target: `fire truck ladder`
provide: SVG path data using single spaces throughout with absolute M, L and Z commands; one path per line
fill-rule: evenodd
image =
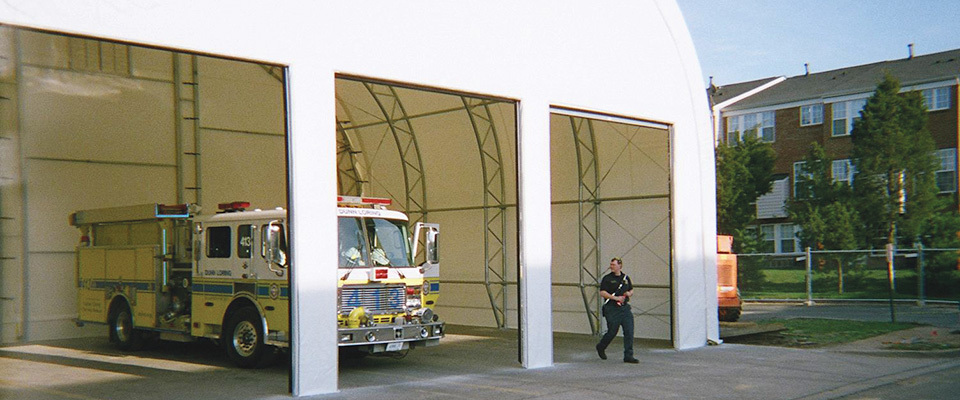
M 187 55 L 174 52 L 173 61 L 176 130 L 177 164 L 177 202 L 201 204 L 201 144 L 199 78 L 198 61 L 196 55 Z M 192 174 L 187 174 L 188 170 L 192 170 Z
M 601 299 L 599 295 L 598 283 L 602 269 L 600 255 L 601 242 L 600 233 L 599 168 L 596 139 L 591 119 L 569 116 L 575 143 L 578 168 L 578 204 L 579 226 L 578 233 L 579 253 L 579 285 L 589 323 L 593 334 L 597 335 L 601 332 L 600 317 Z
M 469 117 L 476 136 L 479 150 L 484 188 L 483 212 L 485 229 L 484 240 L 484 282 L 498 327 L 505 328 L 507 303 L 506 290 L 507 261 L 505 240 L 507 223 L 506 207 L 504 203 L 506 193 L 501 151 L 498 136 L 489 105 L 490 101 L 480 99 L 460 96 Z M 491 277 L 496 278 L 492 283 Z

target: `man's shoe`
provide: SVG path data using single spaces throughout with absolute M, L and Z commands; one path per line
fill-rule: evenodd
M 599 343 L 596 347 L 597 352 L 599 356 L 602 360 L 606 360 L 607 358 L 606 354 L 604 349 L 600 347 Z
M 639 360 L 635 358 L 631 357 L 629 358 L 625 358 L 624 361 L 625 363 L 638 364 L 639 362 Z

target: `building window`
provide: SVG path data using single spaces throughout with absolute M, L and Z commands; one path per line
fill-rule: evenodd
M 855 173 L 854 167 L 849 159 L 843 159 L 841 160 L 836 160 L 832 161 L 832 177 L 834 182 L 844 182 L 851 186 Z
M 761 113 L 760 136 L 761 141 L 771 143 L 775 141 L 775 112 L 771 111 Z
M 924 90 L 922 92 L 924 103 L 928 111 L 932 111 L 948 109 L 950 108 L 950 87 L 943 87 L 939 88 L 936 88 Z
M 801 106 L 800 111 L 800 125 L 803 126 L 819 125 L 823 123 L 823 104 L 811 104 L 813 105 Z
M 957 165 L 956 154 L 956 149 L 950 148 L 936 151 L 936 154 L 939 160 L 939 167 L 936 173 L 936 183 L 940 193 L 952 193 L 957 191 L 957 178 L 956 169 Z
M 801 184 L 801 181 L 812 178 L 812 174 L 805 170 L 805 162 L 795 162 L 793 165 L 793 188 L 794 198 L 802 198 L 801 192 L 804 192 L 804 188 Z
M 739 140 L 740 136 L 740 130 L 739 125 L 740 117 L 727 117 L 727 133 L 726 140 L 728 145 L 735 146 Z
M 761 142 L 771 143 L 775 141 L 775 111 L 768 111 L 766 112 L 754 113 L 735 116 L 727 117 L 727 141 L 728 145 L 734 145 L 737 141 L 749 136 L 759 138 Z
M 798 251 L 799 245 L 797 235 L 797 227 L 793 224 L 769 224 L 760 226 L 763 241 L 762 246 L 762 251 L 770 253 L 793 253 Z
M 852 130 L 854 121 L 860 120 L 860 112 L 866 103 L 866 99 L 858 99 L 854 100 L 832 103 L 832 136 L 836 137 L 849 135 Z

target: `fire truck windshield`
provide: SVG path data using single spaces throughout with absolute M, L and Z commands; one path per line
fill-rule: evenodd
M 340 217 L 338 223 L 339 267 L 360 267 L 368 265 L 367 260 L 367 250 L 361 226 L 357 218 Z
M 405 221 L 397 221 L 378 218 L 339 217 L 338 222 L 338 251 L 340 268 L 348 268 L 374 266 L 389 266 L 396 267 L 412 265 L 411 246 Z
M 412 258 L 410 252 L 410 246 L 405 221 L 398 221 L 375 218 L 365 219 L 366 229 L 371 246 L 370 258 L 376 266 L 412 266 Z

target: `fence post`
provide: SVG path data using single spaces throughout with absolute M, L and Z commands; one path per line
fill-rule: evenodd
M 807 246 L 805 251 L 806 253 L 806 290 L 807 298 L 806 305 L 811 306 L 814 304 L 812 298 L 812 258 L 811 247 Z
M 922 243 L 916 242 L 917 254 L 917 306 L 925 306 L 924 280 L 925 282 L 924 274 L 923 251 L 923 247 Z

